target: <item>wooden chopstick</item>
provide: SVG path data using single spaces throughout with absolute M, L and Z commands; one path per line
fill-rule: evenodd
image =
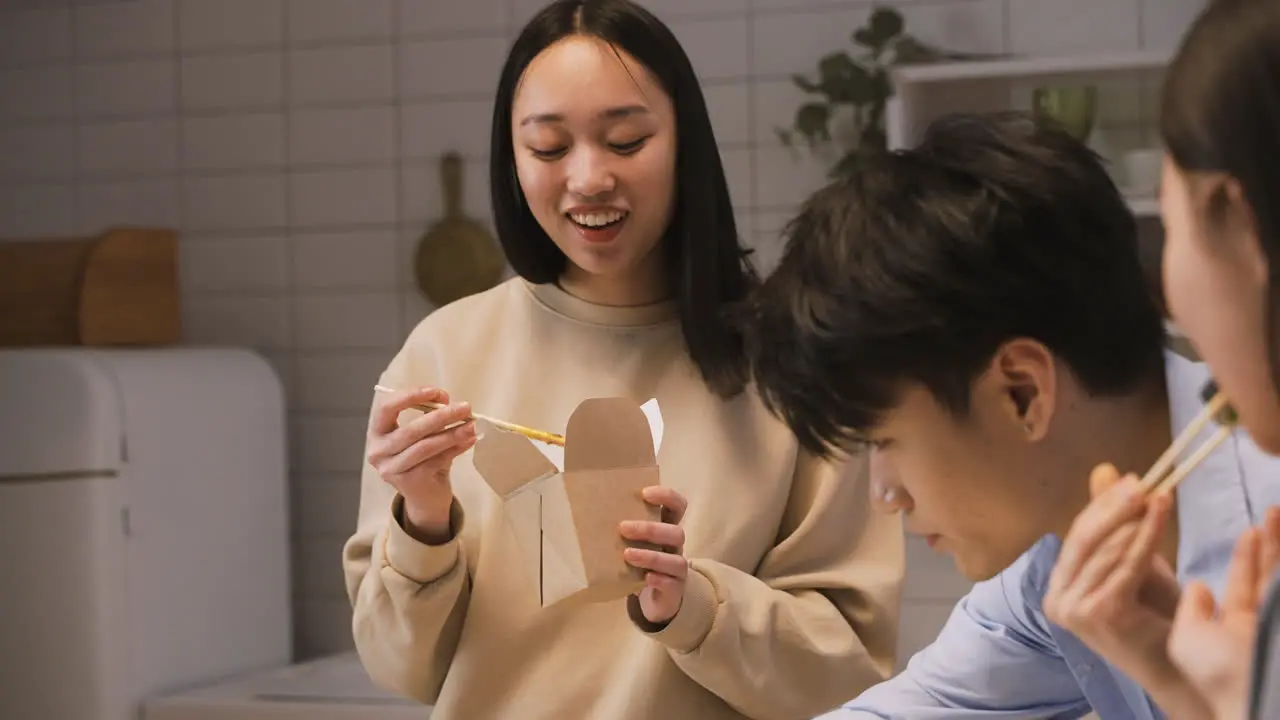
M 1211 382 L 1205 389 L 1210 398 L 1203 409 L 1179 435 L 1141 480 L 1141 488 L 1146 494 L 1171 493 L 1185 477 L 1231 435 L 1235 425 L 1235 415 L 1225 395 Z M 1222 424 L 1209 439 L 1179 465 L 1174 466 L 1178 458 L 1209 423 L 1217 419 Z
M 565 439 L 563 435 L 535 429 L 472 412 L 471 417 L 476 420 L 482 420 L 501 430 L 518 434 L 540 442 L 561 447 L 565 446 Z M 444 408 L 443 404 L 431 402 L 415 405 L 416 408 L 426 411 Z M 395 389 L 380 385 L 375 385 L 375 391 L 390 393 L 398 392 Z

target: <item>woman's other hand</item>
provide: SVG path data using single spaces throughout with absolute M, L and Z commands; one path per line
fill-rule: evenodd
M 684 595 L 685 579 L 689 571 L 689 561 L 683 556 L 685 535 L 680 525 L 687 508 L 687 500 L 672 488 L 667 486 L 652 486 L 644 489 L 643 496 L 646 502 L 661 507 L 661 521 L 624 521 L 619 529 L 622 536 L 629 540 L 648 543 L 663 548 L 659 550 L 628 548 L 624 551 L 624 559 L 633 566 L 645 570 L 645 586 L 638 596 L 640 608 L 646 620 L 655 624 L 669 623 L 680 609 Z

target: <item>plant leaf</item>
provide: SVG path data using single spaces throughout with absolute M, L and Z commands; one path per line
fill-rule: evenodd
M 823 93 L 834 103 L 846 103 L 859 105 L 875 102 L 876 98 L 870 75 L 864 67 L 856 62 L 846 53 L 838 52 L 823 57 L 819 62 L 820 82 Z
M 792 77 L 793 83 L 802 90 L 808 93 L 818 93 L 822 92 L 821 86 L 802 75 L 793 73 Z
M 852 35 L 852 39 L 854 43 L 874 50 L 879 50 L 876 44 L 877 39 L 870 29 L 864 27 L 856 30 Z
M 811 143 L 830 141 L 831 137 L 829 129 L 830 110 L 829 106 L 823 103 L 806 103 L 797 110 L 795 121 L 795 129 Z
M 878 47 L 882 47 L 888 42 L 903 32 L 905 25 L 904 17 L 896 10 L 888 7 L 878 7 L 872 13 L 867 24 L 873 37 L 878 40 Z

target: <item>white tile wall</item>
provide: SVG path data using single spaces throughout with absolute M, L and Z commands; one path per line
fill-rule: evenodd
M 463 153 L 467 211 L 487 221 L 487 161 L 492 90 L 513 28 L 542 6 L 543 0 L 126 0 L 77 4 L 68 0 L 10 1 L 0 11 L 0 237 L 37 236 L 93 231 L 118 222 L 170 224 L 181 228 L 185 322 L 191 341 L 239 343 L 260 349 L 276 366 L 290 394 L 299 651 L 305 656 L 350 645 L 348 611 L 342 594 L 338 550 L 354 519 L 369 384 L 429 305 L 414 292 L 409 268 L 416 238 L 442 208 L 435 160 L 446 149 Z M 793 72 L 811 72 L 820 54 L 847 45 L 850 32 L 870 13 L 870 0 L 649 0 L 648 7 L 670 22 L 702 77 L 743 233 L 766 268 L 777 260 L 777 234 L 795 203 L 824 180 L 825 165 L 777 146 L 773 128 L 789 123 L 800 96 L 788 80 Z M 1173 46 L 1202 0 L 890 0 L 903 9 L 910 29 L 930 41 L 963 50 L 1039 53 L 1087 52 Z M 965 585 L 947 561 L 912 542 L 901 639 L 903 657 L 931 639 Z

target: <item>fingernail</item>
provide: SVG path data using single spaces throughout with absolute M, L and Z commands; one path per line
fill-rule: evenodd
M 627 532 L 631 532 L 635 531 L 638 527 L 638 523 L 634 521 L 622 521 L 620 524 L 620 530 Z

